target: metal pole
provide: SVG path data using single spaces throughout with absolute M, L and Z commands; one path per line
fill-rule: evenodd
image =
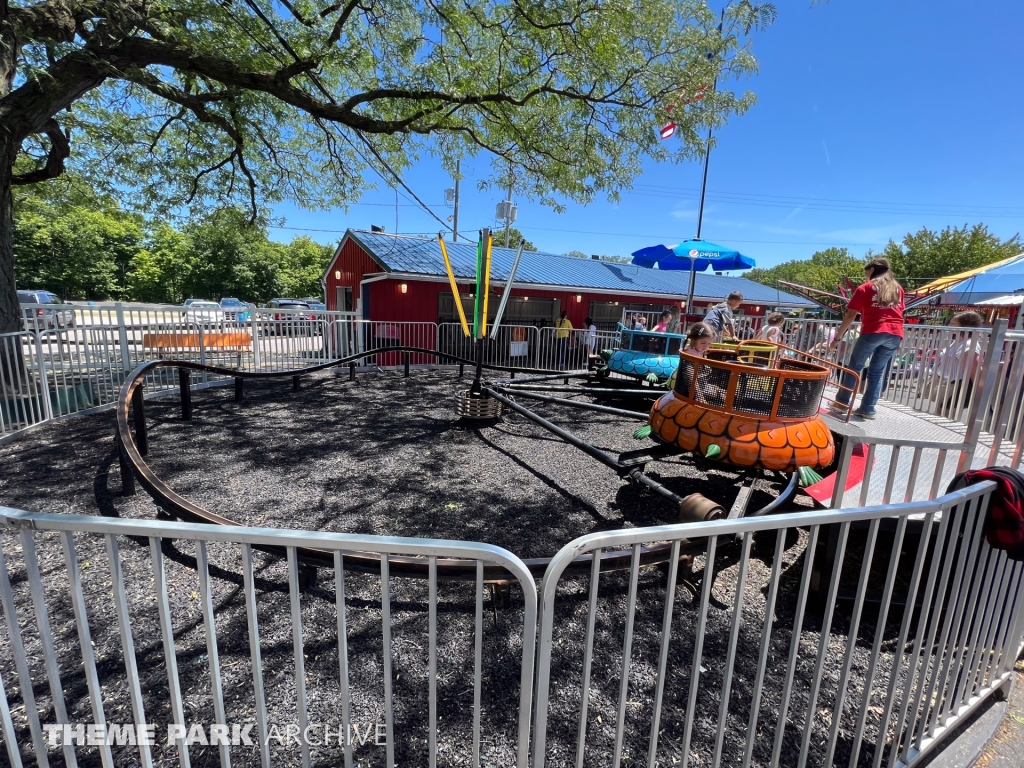
M 483 368 L 484 346 L 485 340 L 479 337 L 476 341 L 476 368 L 474 381 L 471 387 L 471 395 L 474 397 L 482 397 L 482 392 L 481 384 Z
M 705 199 L 706 185 L 708 173 L 710 150 L 710 142 L 712 134 L 711 128 L 709 128 L 708 135 L 708 145 L 706 149 L 701 193 L 699 207 L 697 231 L 696 238 L 700 240 L 701 234 L 703 210 Z
M 460 173 L 461 161 L 457 159 L 454 191 L 453 234 L 453 242 L 457 242 L 458 238 L 459 206 L 460 184 Z M 455 300 L 458 301 L 458 296 Z
M 523 249 L 523 243 L 521 240 L 508 276 L 492 328 L 491 334 L 492 338 L 497 334 L 499 326 L 502 320 L 506 305 L 511 293 L 514 279 L 520 260 Z
M 710 143 L 712 136 L 712 127 L 709 126 L 706 150 L 698 217 L 698 221 L 696 239 L 701 239 L 702 220 L 708 172 L 710 152 Z M 724 8 L 718 30 L 720 35 L 724 21 Z M 717 74 L 713 82 L 712 93 L 717 90 Z M 714 58 L 713 54 L 709 53 L 708 57 L 710 61 Z
M 506 209 L 506 219 L 504 243 L 504 247 L 509 248 L 511 217 L 511 200 L 513 192 L 513 180 L 511 176 L 511 168 L 510 170 L 510 178 L 508 194 L 508 206 Z
M 968 450 L 961 453 L 956 472 L 961 473 L 971 468 L 978 441 L 993 393 L 996 387 L 1007 328 L 1007 320 L 1000 318 L 993 324 L 989 344 L 976 384 L 973 401 L 970 408 L 964 442 L 970 446 Z
M 681 325 L 684 332 L 687 328 L 686 315 L 690 314 L 695 287 L 695 258 L 697 257 L 690 256 L 690 277 L 688 294 L 686 306 L 684 310 L 684 316 Z M 698 239 L 699 237 L 699 224 L 698 226 Z

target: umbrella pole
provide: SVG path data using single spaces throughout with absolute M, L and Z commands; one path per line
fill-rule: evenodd
M 695 257 L 690 256 L 690 277 L 688 295 L 686 305 L 684 311 L 684 321 L 683 326 L 684 332 L 688 327 L 688 323 L 686 322 L 686 316 L 690 313 L 695 287 Z

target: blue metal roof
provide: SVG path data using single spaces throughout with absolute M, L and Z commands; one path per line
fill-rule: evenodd
M 689 271 L 664 271 L 625 264 L 524 250 L 514 283 L 610 291 L 686 298 L 689 284 Z M 349 229 L 347 236 L 353 237 L 386 272 L 437 276 L 447 276 L 438 240 Z M 742 292 L 745 302 L 792 306 L 814 306 L 807 300 L 743 278 L 697 273 L 694 297 L 701 300 L 720 300 L 733 291 Z M 445 242 L 456 277 L 462 281 L 475 279 L 476 259 L 476 243 Z M 494 247 L 492 251 L 492 280 L 502 282 L 507 279 L 515 254 L 515 249 Z

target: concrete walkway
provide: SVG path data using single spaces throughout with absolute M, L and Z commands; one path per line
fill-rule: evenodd
M 1004 717 L 993 739 L 974 763 L 974 768 L 1021 768 L 1024 764 L 1024 661 L 1018 660 L 1015 670 L 1017 675 Z

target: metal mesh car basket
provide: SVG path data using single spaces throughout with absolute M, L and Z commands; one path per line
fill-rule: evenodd
M 770 415 L 778 385 L 779 380 L 777 376 L 755 373 L 738 373 L 737 385 L 733 402 L 733 410 L 766 417 Z
M 701 365 L 698 370 L 697 379 L 697 384 L 695 388 L 694 399 L 702 403 L 715 407 L 724 407 L 731 372 L 727 369 L 718 368 L 707 365 Z
M 785 418 L 809 418 L 817 413 L 827 379 L 823 377 L 815 380 L 789 378 L 783 379 L 783 387 L 777 412 L 777 416 Z
M 677 371 L 677 375 L 675 387 L 675 392 L 681 396 L 687 398 L 691 397 L 692 385 L 694 368 L 694 364 L 688 360 L 681 358 Z

